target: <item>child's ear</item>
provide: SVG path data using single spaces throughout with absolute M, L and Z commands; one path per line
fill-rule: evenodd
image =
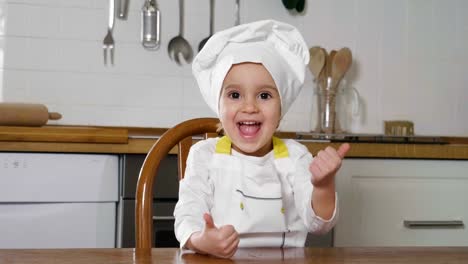
M 279 111 L 280 115 L 280 119 L 279 117 L 278 122 L 276 128 L 277 129 L 278 129 L 283 117 L 281 113 L 282 113 L 282 108 L 280 104 L 280 110 L 279 108 L 280 112 Z
M 276 129 L 278 129 L 282 119 L 281 117 L 278 121 L 278 123 L 276 127 Z

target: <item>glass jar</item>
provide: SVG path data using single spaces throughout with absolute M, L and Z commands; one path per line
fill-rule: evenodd
M 317 101 L 317 116 L 315 133 L 336 134 L 345 133 L 345 129 L 348 119 L 359 114 L 360 110 L 360 100 L 358 91 L 353 87 L 347 85 L 345 80 L 341 80 L 337 85 L 331 77 L 326 77 L 328 78 L 319 79 L 315 81 L 316 88 L 315 93 Z

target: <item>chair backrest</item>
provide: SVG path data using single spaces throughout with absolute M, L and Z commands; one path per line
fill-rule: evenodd
M 143 252 L 150 251 L 152 247 L 153 235 L 153 222 L 152 218 L 153 198 L 153 184 L 157 176 L 156 174 L 161 161 L 175 145 L 178 145 L 178 164 L 179 180 L 183 178 L 187 156 L 192 142 L 192 135 L 204 135 L 205 138 L 217 132 L 219 119 L 215 118 L 197 118 L 185 121 L 171 128 L 164 133 L 151 148 L 147 155 L 141 168 L 137 185 L 136 196 L 135 229 L 136 243 L 136 249 Z

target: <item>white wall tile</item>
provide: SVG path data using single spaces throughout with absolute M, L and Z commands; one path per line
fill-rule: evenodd
M 95 72 L 104 71 L 103 60 L 103 55 L 102 44 L 95 41 L 66 39 L 64 40 L 58 40 L 54 41 L 59 44 L 60 56 L 56 59 L 58 68 L 54 70 L 61 71 L 88 72 Z
M 29 43 L 30 39 L 22 37 L 9 37 L 7 38 L 3 38 L 3 50 L 4 56 L 3 67 L 13 69 L 24 68 L 29 62 L 28 54 L 29 48 Z
M 4 37 L 0 36 L 0 69 L 3 69 L 5 58 L 6 42 L 6 41 Z
M 60 22 L 61 12 L 68 11 L 67 13 L 71 13 L 72 9 L 38 6 L 22 6 L 22 8 L 17 9 L 18 13 L 13 13 L 12 16 L 24 16 L 28 17 L 28 36 L 35 37 L 44 37 L 46 38 L 58 36 L 60 29 Z M 80 22 L 75 24 L 81 24 Z
M 353 63 L 349 71 L 345 77 L 349 85 L 353 85 L 365 100 L 368 109 L 373 109 L 374 111 L 361 112 L 359 117 L 354 119 L 347 118 L 347 129 L 354 132 L 378 133 L 381 129 L 381 109 L 382 105 L 381 98 L 381 92 L 383 83 L 382 62 L 382 48 L 384 20 L 384 0 L 368 0 L 366 1 L 358 1 L 356 20 L 357 27 L 356 32 L 356 43 L 353 52 Z M 372 64 L 374 67 L 367 67 Z
M 21 36 L 27 36 L 30 32 L 28 25 L 28 16 L 18 15 L 21 14 L 21 9 L 26 6 L 8 3 L 4 3 L 2 6 L 2 13 L 4 28 L 2 31 L 2 35 Z
M 7 84 L 8 89 L 4 89 L 1 96 L 3 101 L 12 102 L 29 102 L 30 98 L 27 93 L 28 87 L 27 78 L 25 78 L 25 73 L 21 71 L 7 70 L 2 70 L 0 73 L 2 77 L 2 83 L 1 83 L 4 88 Z
M 47 8 L 43 7 L 42 11 L 50 10 L 49 12 L 58 17 L 59 23 L 57 23 L 59 34 L 50 36 L 53 37 L 65 39 L 82 40 L 102 40 L 107 32 L 107 27 L 108 15 L 107 9 L 96 9 L 74 8 Z M 37 23 L 41 18 L 36 16 L 34 21 L 40 26 L 44 23 Z M 118 25 L 115 22 L 115 27 Z
M 459 55 L 457 58 L 460 58 L 460 54 L 462 57 L 466 57 L 466 48 L 468 45 L 468 16 L 466 15 L 468 12 L 468 7 L 465 0 L 459 0 L 455 2 L 455 11 L 456 25 L 454 29 L 453 29 L 456 33 L 456 38 L 454 42 L 455 46 L 455 53 Z
M 27 88 L 28 94 L 30 98 L 34 98 L 39 103 L 48 104 L 46 103 L 58 104 L 62 103 L 66 104 L 67 102 L 62 100 L 68 97 L 62 96 L 69 93 L 63 90 L 69 90 L 65 82 L 65 76 L 59 75 L 55 72 L 40 72 L 28 70 L 22 70 L 23 76 L 27 82 Z
M 129 106 L 133 106 L 161 108 L 180 108 L 183 91 L 182 81 L 180 78 L 170 77 L 161 78 L 151 77 L 142 77 L 138 78 L 132 78 L 128 87 L 116 87 L 125 89 L 125 95 L 124 105 Z
M 122 108 L 120 114 L 122 123 L 131 126 L 144 127 L 171 127 L 182 121 L 180 108 Z
M 141 15 L 140 11 L 129 10 L 126 20 L 115 19 L 115 21 L 113 34 L 114 40 L 118 43 L 128 42 L 133 44 L 135 43 L 139 43 L 140 39 L 141 29 Z M 100 11 L 99 16 L 99 24 L 104 26 L 102 28 L 103 33 L 99 33 L 98 39 L 104 38 L 104 33 L 107 32 L 107 15 L 106 10 L 103 17 L 102 10 L 98 10 Z M 161 30 L 161 40 L 165 38 L 162 37 L 165 32 Z M 104 17 L 105 18 L 103 21 L 102 18 Z
M 62 114 L 62 119 L 60 120 L 60 124 L 81 125 L 123 125 L 122 119 L 121 118 L 122 114 L 127 113 L 120 107 L 99 106 L 89 105 L 76 105 L 68 106 L 62 105 L 52 106 L 47 105 L 50 111 L 56 111 Z
M 28 69 L 45 70 L 54 70 L 62 68 L 64 66 L 60 64 L 61 52 L 61 48 L 64 44 L 64 42 L 59 40 L 48 39 L 30 38 L 29 41 L 28 50 L 24 51 L 27 55 L 26 59 L 27 63 L 23 67 Z
M 354 48 L 356 40 L 355 36 L 356 36 L 357 25 L 356 24 L 355 9 L 356 1 L 352 0 L 345 1 L 339 0 L 330 1 L 331 7 L 331 20 L 330 24 L 324 26 L 325 30 L 329 31 L 330 36 L 330 40 L 333 40 L 333 44 L 328 48 L 333 49 L 338 49 L 345 46 L 349 47 L 352 49 Z
M 401 117 L 397 118 L 394 110 L 397 105 L 401 105 L 401 111 L 396 112 L 406 115 L 414 108 L 414 103 L 415 98 L 413 93 L 417 90 L 408 88 L 408 78 L 413 78 L 408 76 L 408 13 L 407 9 L 408 1 L 404 0 L 396 1 L 385 1 L 383 16 L 384 21 L 382 31 L 383 31 L 382 40 L 382 84 L 383 89 L 380 95 L 382 99 L 381 115 L 373 126 L 383 128 L 383 120 L 401 119 Z M 406 119 L 413 119 L 408 117 Z
M 86 8 L 92 6 L 94 2 L 102 2 L 102 1 L 106 2 L 108 0 L 84 0 L 76 1 L 56 0 L 4 0 L 10 3 L 21 4 L 31 6 L 31 5 L 36 6 L 42 6 L 61 7 L 82 8 Z
M 1 100 L 43 102 L 63 113 L 64 117 L 58 124 L 152 126 L 171 126 L 187 118 L 215 115 L 204 103 L 191 72 L 191 65 L 178 66 L 168 57 L 167 44 L 179 31 L 179 1 L 157 0 L 162 19 L 161 46 L 157 51 L 145 51 L 140 44 L 140 23 L 141 1 L 131 1 L 127 20 L 116 19 L 114 31 L 115 49 L 115 67 L 103 65 L 102 41 L 106 32 L 108 15 L 108 0 L 0 0 L 0 51 L 3 55 L 0 64 L 2 82 L 0 88 Z M 350 132 L 382 133 L 383 121 L 390 119 L 409 119 L 415 123 L 416 133 L 439 135 L 467 135 L 468 123 L 460 121 L 468 114 L 466 83 L 468 79 L 465 69 L 468 68 L 466 47 L 468 43 L 468 2 L 463 0 L 438 1 L 434 0 L 309 0 L 303 14 L 286 10 L 280 1 L 263 0 L 251 1 L 241 0 L 241 22 L 248 22 L 261 19 L 272 18 L 297 25 L 309 46 L 319 45 L 329 50 L 346 46 L 351 48 L 355 61 L 345 77 L 346 84 L 357 89 L 361 96 L 362 112 L 356 117 L 349 117 L 349 101 L 345 107 L 343 121 Z M 317 113 L 312 78 L 308 71 L 304 89 L 281 123 L 280 130 L 309 131 L 315 127 Z M 200 41 L 209 35 L 209 0 L 185 0 L 185 37 L 192 47 L 195 55 Z M 234 25 L 235 1 L 218 1 L 215 5 L 215 32 Z
M 432 1 L 420 0 L 412 0 L 408 2 L 408 13 L 407 17 L 408 21 L 408 39 L 409 59 L 412 60 L 422 58 L 426 58 L 433 55 L 434 27 L 433 29 L 433 7 Z
M 205 117 L 217 117 L 215 113 L 208 108 L 208 106 L 204 106 L 200 107 L 193 107 L 189 109 L 183 109 L 182 112 L 181 116 L 181 120 L 185 120 L 194 118 Z
M 8 4 L 5 2 L 0 1 L 0 36 L 4 36 L 6 33 L 6 25 L 8 9 Z
M 183 78 L 183 87 L 182 104 L 184 108 L 199 108 L 205 106 L 206 104 L 202 96 L 196 81 L 195 78 Z

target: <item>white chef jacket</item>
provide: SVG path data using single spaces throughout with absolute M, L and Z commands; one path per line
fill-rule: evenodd
M 262 157 L 249 156 L 240 153 L 231 148 L 231 143 L 229 137 L 212 138 L 197 142 L 190 150 L 187 160 L 187 165 L 184 179 L 180 181 L 179 199 L 174 211 L 175 221 L 175 234 L 182 248 L 193 233 L 204 229 L 205 223 L 203 217 L 203 213 L 210 213 L 216 226 L 233 225 L 240 236 L 239 247 L 303 247 L 308 232 L 319 234 L 327 233 L 336 224 L 338 208 L 336 196 L 335 207 L 331 220 L 325 220 L 316 215 L 311 206 L 311 201 L 313 188 L 309 166 L 312 160 L 312 156 L 305 146 L 293 140 L 273 138 L 273 151 Z

